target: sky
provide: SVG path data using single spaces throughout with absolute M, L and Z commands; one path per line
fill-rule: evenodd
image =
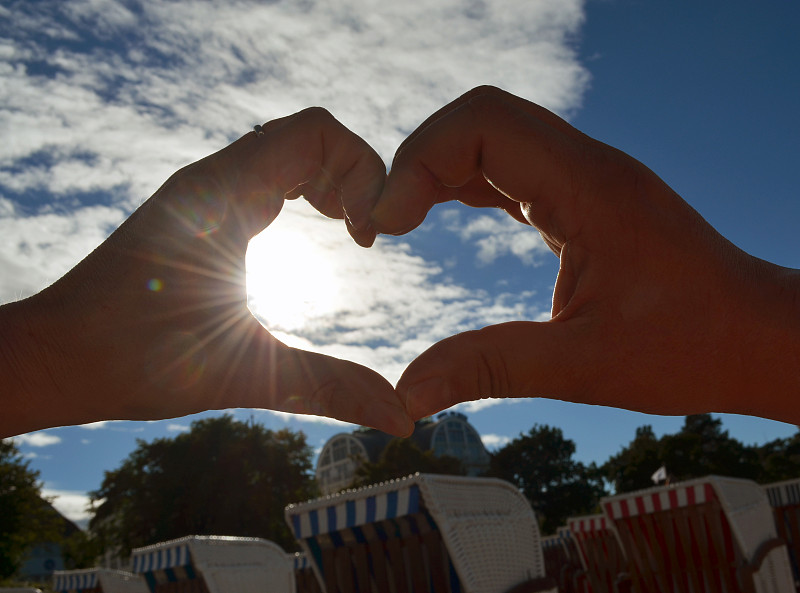
M 314 105 L 322 105 L 376 149 L 387 165 L 400 141 L 435 110 L 476 85 L 493 84 L 551 109 L 588 134 L 633 155 L 655 171 L 729 239 L 752 254 L 785 266 L 800 268 L 797 189 L 800 88 L 800 3 L 782 1 L 709 3 L 632 0 L 438 0 L 246 1 L 0 0 L 0 304 L 24 298 L 46 287 L 92 250 L 176 169 L 219 149 L 257 124 Z M 252 310 L 284 341 L 369 365 L 394 383 L 408 362 L 430 345 L 453 333 L 513 319 L 547 319 L 558 262 L 534 231 L 499 213 L 449 204 L 437 205 L 420 228 L 404 237 L 381 237 L 369 251 L 353 245 L 340 221 L 329 221 L 299 200 L 290 203 L 271 227 L 252 242 L 247 261 Z M 107 422 L 51 429 L 17 437 L 17 443 L 60 510 L 77 521 L 86 521 L 86 495 L 135 448 L 138 441 L 180 434 L 195 420 L 218 412 L 156 422 Z M 542 399 L 478 401 L 459 405 L 492 451 L 539 423 L 559 427 L 576 445 L 576 460 L 601 463 L 631 441 L 638 426 L 650 424 L 658 435 L 678 431 L 684 420 Z M 331 436 L 354 427 L 328 419 L 255 410 L 233 410 L 235 418 L 304 431 L 315 451 Z M 754 418 L 722 414 L 723 428 L 748 445 L 794 435 L 795 426 Z M 258 288 L 274 277 L 284 277 L 286 298 L 270 299 Z M 277 246 L 283 258 L 263 257 Z

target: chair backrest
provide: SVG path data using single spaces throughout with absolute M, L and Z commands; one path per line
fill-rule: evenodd
M 141 576 L 127 572 L 102 568 L 59 571 L 53 572 L 53 590 L 59 593 L 149 593 L 147 585 Z
M 544 577 L 544 566 L 538 529 L 532 509 L 526 499 L 509 483 L 497 479 L 417 474 L 407 478 L 286 507 L 286 518 L 298 541 L 306 553 L 327 593 L 385 591 L 422 593 L 426 592 L 501 593 L 524 581 Z
M 604 498 L 601 503 L 606 514 L 613 522 L 620 541 L 629 559 L 629 567 L 634 590 L 651 592 L 724 593 L 748 592 L 769 593 L 784 593 L 794 589 L 785 548 L 777 538 L 766 496 L 758 485 L 748 480 L 710 476 L 701 479 Z
M 627 574 L 627 560 L 613 530 L 611 522 L 602 514 L 587 515 L 568 519 L 568 526 L 579 553 L 580 560 L 586 573 L 591 589 L 595 593 L 615 593 L 621 577 Z
M 132 555 L 133 572 L 143 574 L 151 593 L 295 593 L 294 567 L 286 554 L 277 544 L 266 540 L 253 538 L 217 537 L 192 536 L 133 550 Z
M 771 506 L 778 536 L 786 542 L 795 582 L 799 584 L 798 591 L 800 591 L 800 478 L 768 484 L 763 486 Z

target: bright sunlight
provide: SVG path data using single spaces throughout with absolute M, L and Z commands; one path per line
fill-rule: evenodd
M 268 329 L 290 331 L 303 328 L 310 320 L 333 312 L 336 308 L 340 291 L 340 283 L 337 276 L 335 260 L 314 240 L 297 231 L 274 224 L 250 241 L 246 258 L 248 304 L 251 310 Z

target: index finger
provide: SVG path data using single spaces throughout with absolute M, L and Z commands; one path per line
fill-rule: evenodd
M 454 102 L 427 120 L 398 151 L 382 194 L 373 212 L 373 225 L 378 232 L 402 235 L 420 224 L 434 204 L 454 198 L 471 205 L 498 205 L 509 211 L 520 207 L 526 219 L 556 243 L 561 243 L 581 226 L 581 213 L 587 210 L 577 208 L 576 201 L 592 196 L 596 188 L 603 187 L 615 179 L 610 155 L 616 151 L 587 137 L 553 114 L 534 104 L 495 89 L 480 89 Z

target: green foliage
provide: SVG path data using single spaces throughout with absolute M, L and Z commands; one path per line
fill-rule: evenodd
M 617 492 L 628 492 L 654 486 L 650 476 L 661 466 L 665 466 L 671 481 L 681 481 L 713 474 L 750 479 L 762 483 L 766 483 L 800 477 L 800 435 L 787 439 L 778 439 L 760 447 L 748 446 L 729 436 L 728 432 L 722 429 L 722 420 L 714 419 L 710 414 L 688 415 L 681 430 L 677 433 L 656 438 L 650 426 L 639 427 L 632 442 L 605 463 L 601 469 L 608 480 L 613 483 Z
M 383 450 L 377 462 L 373 463 L 369 462 L 363 463 L 357 468 L 351 487 L 365 486 L 407 476 L 417 472 L 453 475 L 465 475 L 466 472 L 460 460 L 449 456 L 437 456 L 430 450 L 424 451 L 410 439 L 404 439 L 396 438 L 389 442 Z
M 0 440 L 0 581 L 10 579 L 19 568 L 27 551 L 33 544 L 43 541 L 57 541 L 60 536 L 58 529 L 57 516 L 47 502 L 42 499 L 38 482 L 38 472 L 30 469 L 28 462 L 24 461 L 12 440 Z
M 573 441 L 565 439 L 561 430 L 553 427 L 536 425 L 526 434 L 522 434 L 492 455 L 489 474 L 507 481 L 517 486 L 530 502 L 540 522 L 544 534 L 554 533 L 557 528 L 565 523 L 568 517 L 589 513 L 595 509 L 601 496 L 605 494 L 600 473 L 594 465 L 586 466 L 574 460 L 575 446 Z
M 296 546 L 284 518 L 284 508 L 288 503 L 306 500 L 316 495 L 311 473 L 311 451 L 303 434 L 286 430 L 272 431 L 258 425 L 239 422 L 225 416 L 193 422 L 189 431 L 171 439 L 158 439 L 149 443 L 142 441 L 118 469 L 106 472 L 101 488 L 90 495 L 99 505 L 89 528 L 109 548 L 127 554 L 132 548 L 189 535 L 219 535 L 260 537 L 274 541 L 289 551 Z

